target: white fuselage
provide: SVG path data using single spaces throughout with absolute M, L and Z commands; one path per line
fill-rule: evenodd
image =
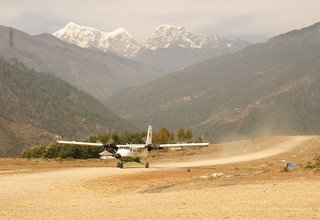
M 148 154 L 148 149 L 144 146 L 146 145 L 134 145 L 129 144 L 125 145 L 117 145 L 118 149 L 116 153 L 121 155 L 121 157 L 146 157 Z

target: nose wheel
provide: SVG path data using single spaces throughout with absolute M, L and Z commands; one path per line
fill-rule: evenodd
M 122 162 L 118 162 L 117 165 L 117 167 L 122 169 L 124 164 Z
M 149 163 L 145 163 L 145 168 L 149 168 Z

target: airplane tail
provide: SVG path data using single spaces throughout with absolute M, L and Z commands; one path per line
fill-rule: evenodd
M 152 126 L 149 125 L 147 134 L 146 145 L 152 145 Z

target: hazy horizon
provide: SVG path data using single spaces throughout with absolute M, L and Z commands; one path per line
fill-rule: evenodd
M 275 0 L 263 1 L 244 0 L 214 1 L 203 0 L 199 1 L 189 0 L 184 1 L 178 0 L 149 1 L 145 0 L 129 1 L 130 0 L 117 1 L 109 0 L 105 1 L 99 0 L 89 2 L 72 0 L 67 1 L 55 0 L 49 2 L 45 2 L 38 0 L 24 1 L 20 0 L 16 1 L 3 0 L 0 7 L 2 13 L 0 15 L 1 25 L 10 26 L 18 29 L 32 35 L 43 33 L 51 33 L 63 27 L 67 23 L 71 21 L 84 26 L 94 27 L 103 31 L 108 32 L 112 31 L 117 28 L 122 27 L 126 29 L 141 43 L 145 42 L 158 25 L 165 24 L 183 26 L 188 30 L 209 36 L 215 34 L 225 38 L 239 38 L 247 40 L 251 42 L 261 42 L 275 35 L 280 34 L 295 29 L 299 29 L 320 21 L 320 2 L 315 0 L 308 1 L 308 3 L 297 0 L 284 0 L 280 2 Z

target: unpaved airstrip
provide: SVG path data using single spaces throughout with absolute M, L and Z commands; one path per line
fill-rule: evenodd
M 320 219 L 320 173 L 315 170 L 310 170 L 303 168 L 315 155 L 320 153 L 320 136 L 293 136 L 291 137 L 266 137 L 223 144 L 212 145 L 207 148 L 185 149 L 177 151 L 152 153 L 148 159 L 152 165 L 148 170 L 136 164 L 127 164 L 124 169 L 114 168 L 115 161 L 102 161 L 98 160 L 76 161 L 65 160 L 57 162 L 53 160 L 0 159 L 0 219 L 9 219 L 114 219 L 219 219 L 223 218 L 238 219 L 248 218 L 253 219 L 287 218 L 296 219 Z M 288 161 L 297 163 L 298 167 L 288 172 L 284 172 L 284 167 Z

